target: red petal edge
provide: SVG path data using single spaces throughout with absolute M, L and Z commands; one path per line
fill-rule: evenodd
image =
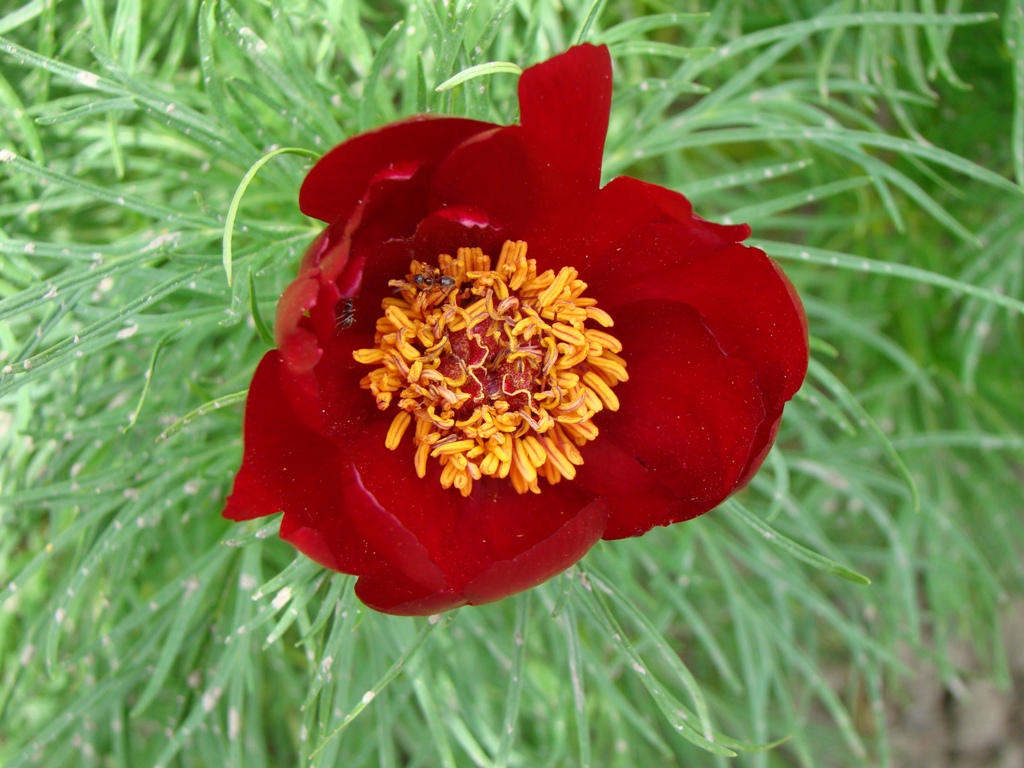
M 351 138 L 331 150 L 320 159 L 306 177 L 300 190 L 299 205 L 303 213 L 328 223 L 340 218 L 347 219 L 358 204 L 371 179 L 383 169 L 395 164 L 442 158 L 460 143 L 477 133 L 495 128 L 493 124 L 468 119 L 420 115 Z
M 285 511 L 280 535 L 315 560 L 332 569 L 355 574 L 370 572 L 381 567 L 379 554 L 362 535 L 342 507 L 336 478 L 340 476 L 343 466 L 335 445 L 306 426 L 288 405 L 280 380 L 284 369 L 277 352 L 272 350 L 265 355 L 256 370 L 247 398 L 244 422 L 244 452 L 242 464 L 222 515 L 228 519 L 245 520 Z M 330 529 L 330 539 L 319 532 L 326 527 Z

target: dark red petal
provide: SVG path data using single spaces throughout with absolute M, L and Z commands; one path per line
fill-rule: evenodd
M 562 572 L 577 562 L 600 540 L 608 522 L 608 502 L 604 499 L 596 499 L 581 510 L 551 535 L 511 559 L 496 561 L 493 566 L 463 586 L 463 593 L 469 605 L 477 605 L 495 601 L 538 585 Z M 553 490 L 545 486 L 538 498 L 542 500 Z M 516 509 L 521 514 L 528 514 L 528 510 Z
M 605 538 L 617 538 L 641 534 L 654 525 L 667 525 L 711 509 L 735 491 L 748 462 L 765 415 L 756 369 L 749 361 L 725 354 L 695 311 L 683 303 L 651 299 L 617 307 L 615 332 L 624 345 L 623 353 L 630 379 L 616 389 L 621 404 L 620 411 L 600 414 L 595 420 L 601 431 L 597 441 L 608 441 L 651 473 L 682 505 L 651 509 L 637 504 L 615 505 Z M 601 490 L 600 480 L 593 490 Z
M 581 539 L 562 530 L 592 531 L 599 523 L 597 516 L 603 508 L 592 506 L 598 496 L 578 483 L 564 480 L 552 486 L 544 479 L 539 480 L 540 494 L 518 494 L 507 480 L 485 478 L 474 484 L 472 496 L 462 502 L 458 528 L 466 539 L 477 542 L 476 547 L 481 553 L 480 562 L 495 563 L 517 559 L 547 540 L 553 539 L 555 546 L 567 548 L 562 555 L 547 549 L 552 558 L 563 559 L 579 549 Z M 527 558 L 519 562 L 522 569 L 539 572 L 556 566 Z M 581 513 L 590 520 L 579 530 Z M 484 568 L 476 571 L 464 584 L 483 573 Z M 556 573 L 572 563 L 568 562 L 551 573 Z
M 433 211 L 441 211 L 447 208 L 472 209 L 485 212 L 492 227 L 529 238 L 536 228 L 551 224 L 546 210 L 552 184 L 544 167 L 535 159 L 522 126 L 514 125 L 494 132 L 479 135 L 455 148 L 439 166 L 432 179 L 428 206 Z
M 415 475 L 411 435 L 407 435 L 395 451 L 388 450 L 384 443 L 385 435 L 396 411 L 393 407 L 384 412 L 377 411 L 369 392 L 361 390 L 353 394 L 371 405 L 360 413 L 355 405 L 347 425 L 345 449 L 360 480 L 361 492 L 368 496 L 387 518 L 386 530 L 382 528 L 382 535 L 398 536 L 402 543 L 396 547 L 412 546 L 411 541 L 428 553 L 430 561 L 440 569 L 449 585 L 457 586 L 490 562 L 480 553 L 478 543 L 467 537 L 458 525 L 462 498 L 457 490 L 443 488 L 439 481 L 440 472 L 435 458 L 428 461 L 427 477 L 420 479 Z M 407 572 L 407 576 L 435 590 L 441 586 L 432 573 L 420 580 L 414 572 Z
M 510 232 L 507 238 L 501 229 L 491 223 L 490 218 L 485 211 L 463 206 L 454 206 L 437 210 L 420 222 L 412 245 L 416 258 L 422 261 L 433 262 L 439 254 L 446 253 L 454 255 L 460 247 L 479 247 L 488 255 L 498 256 L 505 239 L 516 239 Z
M 343 297 L 354 301 L 358 328 L 347 328 L 347 339 L 361 329 L 367 334 L 354 348 L 373 346 L 372 329 L 390 280 L 404 276 L 407 271 L 411 248 L 403 237 L 412 236 L 425 208 L 426 185 L 429 175 L 421 164 L 407 163 L 379 171 L 371 180 L 350 218 L 332 223 L 312 241 L 302 261 L 298 278 L 287 287 L 278 305 L 275 326 L 275 342 L 290 373 L 284 380 L 284 389 L 294 409 L 309 427 L 327 435 L 338 398 L 331 399 L 330 391 L 338 388 L 330 377 L 331 361 L 326 359 L 336 338 L 339 302 Z M 369 276 L 368 292 L 362 292 L 364 276 Z M 351 347 L 346 351 L 348 367 L 352 367 Z
M 413 581 L 393 568 L 360 577 L 356 584 L 355 591 L 360 600 L 370 608 L 387 614 L 410 616 L 426 616 L 454 609 L 466 604 L 466 599 L 459 593 L 450 590 L 432 591 Z
M 582 234 L 578 267 L 590 286 L 588 293 L 598 292 L 603 303 L 622 298 L 623 292 L 613 290 L 624 280 L 633 283 L 647 281 L 653 274 L 665 268 L 697 259 L 712 258 L 717 251 L 747 237 L 751 231 L 747 225 L 722 226 L 708 222 L 693 214 L 689 201 L 683 196 L 668 189 L 627 177 L 618 177 L 602 188 L 596 205 L 588 217 L 586 229 Z M 659 227 L 656 238 L 649 234 L 651 226 Z
M 426 196 L 429 173 L 423 164 L 405 163 L 380 171 L 369 183 L 360 202 L 346 221 L 340 219 L 329 226 L 307 252 L 300 273 L 315 274 L 321 285 L 317 301 L 311 315 L 312 324 L 319 339 L 324 343 L 333 336 L 336 328 L 336 311 L 339 300 L 358 297 L 363 291 L 364 273 L 369 263 L 371 277 L 379 277 L 367 286 L 375 295 L 378 308 L 380 300 L 388 289 L 388 280 L 403 276 L 408 270 L 410 251 L 407 241 L 414 233 L 419 222 L 426 214 Z
M 632 453 L 616 444 L 607 433 L 602 432 L 595 441 L 589 443 L 581 449 L 585 463 L 577 469 L 577 482 L 605 498 L 612 519 L 602 538 L 611 539 L 638 534 L 656 525 L 689 519 L 707 511 L 703 504 L 681 500 L 661 481 L 656 473 L 646 466 Z M 631 511 L 629 525 L 624 526 L 622 520 L 627 511 Z
M 433 163 L 449 153 L 452 148 L 476 133 L 493 129 L 495 125 L 467 119 L 421 115 L 358 135 L 335 147 L 320 159 L 307 176 L 300 190 L 299 205 L 303 213 L 329 223 L 339 219 L 348 219 L 363 195 L 371 179 L 381 171 L 394 164 L 413 162 Z
M 540 252 L 571 237 L 574 224 L 586 222 L 597 197 L 612 90 L 610 57 L 605 46 L 582 45 L 524 71 L 519 84 L 521 124 L 474 137 L 453 150 L 434 175 L 429 206 L 433 211 L 449 206 L 467 206 L 486 211 L 493 227 L 505 230 L 509 239 L 526 239 Z
M 334 220 L 313 242 L 303 258 L 299 272 L 300 276 L 314 269 L 319 270 L 320 280 L 330 290 L 321 303 L 330 310 L 339 297 L 351 297 L 360 291 L 366 249 L 373 250 L 386 243 L 410 237 L 426 213 L 426 196 L 430 173 L 423 163 L 406 163 L 387 167 L 374 176 L 363 191 L 363 196 L 347 218 Z
M 357 350 L 376 347 L 374 332 L 377 319 L 382 315 L 381 304 L 383 294 L 367 290 L 353 298 L 354 320 L 350 328 L 339 328 L 329 317 L 326 321 L 329 328 L 320 342 L 321 356 L 314 373 L 317 385 L 316 407 L 321 415 L 322 432 L 341 446 L 350 445 L 354 439 L 352 430 L 368 420 L 377 425 L 382 441 L 394 411 L 384 415 L 377 409 L 373 395 L 360 387 L 360 380 L 371 371 L 373 367 L 356 362 L 352 353 Z M 367 262 L 366 269 L 375 268 L 373 262 Z
M 321 286 L 316 269 L 298 278 L 287 286 L 279 301 L 274 331 L 279 358 L 286 371 L 281 380 L 281 386 L 287 403 L 308 428 L 321 433 L 325 430 L 319 395 L 319 385 L 316 378 L 316 368 L 322 357 L 323 352 L 309 318 L 311 310 L 317 303 Z
M 577 562 L 601 538 L 608 516 L 606 501 L 596 499 L 577 511 L 564 515 L 564 522 L 552 529 L 550 534 L 523 550 L 522 539 L 507 540 L 502 547 L 518 553 L 507 559 L 499 559 L 483 569 L 462 586 L 432 591 L 393 567 L 362 576 L 356 586 L 357 595 L 370 607 L 383 612 L 401 615 L 427 615 L 469 604 L 476 605 L 492 602 L 533 587 L 551 578 Z M 471 501 L 461 515 L 466 521 L 478 520 L 500 510 L 517 523 L 518 530 L 537 513 L 560 507 L 562 500 L 545 486 L 540 495 L 513 495 L 500 500 Z M 490 519 L 489 527 L 500 539 L 504 536 L 497 519 Z M 484 546 L 494 542 L 482 537 L 476 541 Z M 503 480 L 491 483 L 494 488 L 508 485 Z
M 759 249 L 736 245 L 717 253 L 714 259 L 703 260 L 676 271 L 673 277 L 683 282 L 685 290 L 675 296 L 697 310 L 725 352 L 750 360 L 757 368 L 759 385 L 765 395 L 767 407 L 773 411 L 791 398 L 803 381 L 808 363 L 808 342 L 806 317 L 795 291 L 778 266 Z
M 590 196 L 598 188 L 612 95 L 612 77 L 611 60 L 607 47 L 584 44 L 570 48 L 564 53 L 524 71 L 519 84 L 519 96 L 521 120 L 527 142 L 537 159 L 548 164 L 559 177 L 559 193 L 571 199 Z
M 599 243 L 581 271 L 589 286 L 588 292 L 614 317 L 616 304 L 642 299 L 677 300 L 694 307 L 726 352 L 754 362 L 769 412 L 777 411 L 797 391 L 805 375 L 808 356 L 806 317 L 797 294 L 777 264 L 760 250 L 733 242 L 750 230 L 745 227 L 724 227 L 684 214 L 690 207 L 683 197 L 668 190 L 621 177 L 602 190 L 602 215 L 594 232 Z M 621 212 L 618 217 L 611 215 L 612 209 Z
M 346 474 L 350 478 L 343 490 L 346 507 L 357 527 L 384 558 L 406 577 L 422 587 L 433 592 L 448 590 L 449 585 L 445 575 L 434 561 L 432 555 L 416 535 L 402 521 L 404 509 L 400 508 L 393 512 L 385 508 L 369 489 L 363 485 L 363 478 L 354 464 L 349 464 Z M 388 468 L 394 477 L 412 474 L 412 465 L 402 466 L 394 464 L 394 456 Z
M 384 437 L 395 410 L 378 413 L 368 392 L 354 391 L 358 404 L 349 403 L 345 430 L 333 439 L 340 458 L 333 479 L 337 501 L 383 562 L 360 582 L 360 598 L 379 610 L 410 614 L 435 612 L 466 603 L 465 586 L 473 583 L 472 602 L 496 599 L 544 581 L 578 560 L 599 538 L 604 529 L 605 505 L 595 502 L 595 495 L 579 484 L 567 482 L 545 487 L 541 494 L 518 495 L 507 481 L 487 479 L 475 483 L 472 496 L 464 498 L 456 490 L 441 488 L 439 464 L 431 458 L 426 478 L 416 478 L 413 466 L 413 445 L 407 437 L 395 452 L 384 447 Z M 331 550 L 335 544 L 330 518 L 323 518 L 324 529 L 313 523 Z
M 338 560 L 329 541 L 319 530 L 299 522 L 297 516 L 286 516 L 282 520 L 279 533 L 281 539 L 290 543 L 300 552 L 324 567 L 334 570 L 347 572 L 349 568 L 344 560 Z
M 640 299 L 676 300 L 693 307 L 726 353 L 748 360 L 755 366 L 768 411 L 774 412 L 792 397 L 803 381 L 808 361 L 807 325 L 802 306 L 778 266 L 758 249 L 736 244 L 720 250 L 707 258 L 688 260 L 680 253 L 680 263 L 648 274 L 646 281 L 624 279 L 615 290 L 620 295 Z M 659 238 L 660 227 L 652 225 L 649 229 L 649 242 L 656 247 L 659 239 L 663 248 L 671 248 L 671 231 Z M 617 310 L 614 299 L 601 305 L 615 317 Z
M 413 468 L 413 445 L 408 435 L 396 451 L 389 451 L 382 442 L 395 410 L 390 409 L 375 420 L 370 418 L 351 428 L 351 457 L 366 493 L 426 548 L 453 588 L 458 589 L 490 567 L 493 562 L 512 559 L 554 534 L 594 500 L 594 494 L 577 484 L 564 482 L 551 487 L 542 479 L 543 491 L 540 495 L 516 493 L 508 481 L 485 478 L 475 483 L 470 498 L 463 498 L 456 489 L 444 489 L 440 484 L 439 462 L 429 459 L 426 478 L 417 478 Z
M 223 513 L 228 519 L 243 520 L 284 511 L 280 536 L 292 541 L 301 551 L 326 566 L 350 573 L 365 573 L 380 567 L 380 557 L 355 527 L 341 502 L 337 479 L 344 465 L 334 445 L 304 424 L 290 408 L 281 383 L 285 370 L 276 351 L 269 351 L 261 361 L 249 389 L 244 422 L 244 451 L 243 462 Z
M 744 489 L 763 464 L 774 442 L 780 426 L 782 417 L 782 407 L 780 406 L 776 412 L 767 414 L 754 439 L 751 454 L 737 484 L 736 490 Z

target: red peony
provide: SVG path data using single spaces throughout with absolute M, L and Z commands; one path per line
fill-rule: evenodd
M 244 459 L 223 515 L 239 521 L 284 511 L 280 535 L 321 565 L 359 577 L 355 592 L 368 607 L 394 614 L 421 615 L 500 599 L 548 580 L 580 559 L 598 540 L 627 537 L 695 517 L 715 507 L 750 480 L 773 443 L 784 407 L 803 381 L 808 355 L 806 320 L 799 299 L 778 266 L 760 250 L 739 244 L 749 227 L 715 225 L 695 216 L 683 195 L 624 176 L 599 187 L 612 87 L 608 49 L 584 44 L 524 72 L 518 85 L 522 123 L 506 127 L 459 118 L 419 116 L 352 138 L 330 151 L 311 170 L 300 191 L 301 210 L 329 224 L 310 246 L 276 310 L 276 345 L 257 367 L 246 404 Z

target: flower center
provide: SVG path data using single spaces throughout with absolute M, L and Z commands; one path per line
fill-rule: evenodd
M 381 411 L 396 403 L 398 409 L 384 441 L 394 451 L 414 420 L 415 470 L 423 478 L 430 458 L 438 459 L 442 468 L 440 484 L 469 496 L 474 481 L 486 476 L 508 479 L 519 493 L 540 493 L 539 476 L 552 483 L 575 478 L 576 467 L 584 462 L 578 448 L 599 435 L 591 418 L 602 409 L 617 410 L 620 404 L 612 388 L 628 378 L 619 340 L 587 322 L 610 328 L 613 319 L 584 294 L 586 285 L 571 266 L 537 275 L 535 259 L 526 259 L 527 243 L 506 241 L 496 264 L 478 248 L 460 248 L 455 256 L 440 254 L 437 267 L 413 260 L 406 278 L 389 282 L 401 293 L 382 300 L 383 316 L 376 321 L 376 347 L 353 352 L 357 362 L 376 366 L 360 383 L 372 392 Z

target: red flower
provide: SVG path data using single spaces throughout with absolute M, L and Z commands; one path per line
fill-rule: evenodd
M 544 582 L 579 560 L 598 540 L 633 536 L 703 514 L 748 482 L 771 447 L 785 404 L 803 382 L 808 356 L 806 318 L 794 290 L 777 265 L 760 250 L 739 244 L 750 228 L 712 224 L 692 214 L 689 202 L 677 193 L 624 176 L 598 186 L 611 97 L 611 66 L 607 48 L 582 45 L 522 73 L 519 89 L 522 124 L 502 127 L 466 119 L 420 116 L 354 137 L 330 151 L 310 172 L 299 194 L 302 211 L 329 224 L 303 257 L 298 278 L 285 290 L 276 312 L 276 345 L 257 366 L 246 406 L 244 459 L 223 515 L 237 521 L 284 511 L 280 535 L 323 566 L 359 576 L 356 593 L 371 608 L 395 614 L 421 615 L 496 600 Z

